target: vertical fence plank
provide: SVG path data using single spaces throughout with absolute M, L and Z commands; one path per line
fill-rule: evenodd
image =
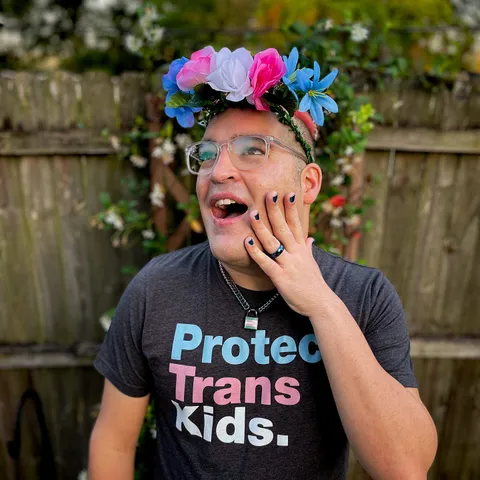
M 35 268 L 34 239 L 29 224 L 29 212 L 25 205 L 21 178 L 20 163 L 16 158 L 2 157 L 0 161 L 0 175 L 2 179 L 0 188 L 2 192 L 3 202 L 0 208 L 0 289 L 2 308 L 2 320 L 0 324 L 0 341 L 13 343 L 20 342 L 35 342 L 43 338 L 41 325 L 43 321 L 41 302 L 42 293 L 37 269 Z
M 366 154 L 365 167 L 365 176 L 370 179 L 370 182 L 365 182 L 365 196 L 375 200 L 375 205 L 365 212 L 364 221 L 372 221 L 373 226 L 372 231 L 365 234 L 361 240 L 360 247 L 360 258 L 364 259 L 367 265 L 374 267 L 379 267 L 386 218 L 385 213 L 387 208 L 389 183 L 388 173 L 390 152 L 369 152 Z M 373 180 L 378 176 L 378 183 Z
M 425 166 L 425 159 L 423 154 L 411 154 L 397 153 L 395 157 L 395 166 L 388 194 L 388 204 L 386 214 L 389 220 L 385 227 L 381 257 L 380 267 L 395 286 L 406 308 L 410 300 L 407 296 L 410 277 L 413 267 L 413 254 L 419 226 L 418 217 L 419 192 L 423 181 Z

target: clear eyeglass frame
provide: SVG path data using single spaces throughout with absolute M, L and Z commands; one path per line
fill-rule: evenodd
M 260 167 L 265 164 L 269 157 L 271 143 L 273 144 L 286 151 L 287 151 L 308 163 L 306 156 L 302 153 L 290 147 L 271 135 L 240 135 L 220 144 L 214 141 L 209 140 L 196 142 L 186 147 L 185 152 L 187 167 L 190 173 L 194 175 L 208 175 L 215 167 L 224 146 L 226 145 L 233 165 L 240 170 L 252 170 Z M 253 167 L 246 168 L 236 165 L 234 156 L 230 155 L 232 148 L 232 143 L 242 138 L 244 139 L 251 138 L 264 141 L 265 145 L 265 153 L 262 162 L 253 166 Z M 211 168 L 195 171 L 191 166 L 190 159 L 192 151 L 198 146 L 203 144 L 215 145 L 216 149 L 216 156 Z

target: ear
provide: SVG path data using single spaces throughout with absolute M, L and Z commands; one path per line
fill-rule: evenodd
M 301 179 L 303 192 L 303 196 L 304 204 L 311 205 L 316 199 L 320 191 L 322 182 L 322 172 L 319 166 L 314 163 L 309 163 L 303 170 Z

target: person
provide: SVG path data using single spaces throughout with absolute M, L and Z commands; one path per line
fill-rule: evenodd
M 168 92 L 166 113 L 188 127 L 201 107 L 206 129 L 202 140 L 186 148 L 188 170 L 195 175 L 198 200 L 208 240 L 204 243 L 159 256 L 150 261 L 126 288 L 94 365 L 105 378 L 101 409 L 90 439 L 89 480 L 133 479 L 135 447 L 150 398 L 154 400 L 157 429 L 155 479 L 270 479 L 346 479 L 349 446 L 368 473 L 375 479 L 425 479 L 437 449 L 436 428 L 420 397 L 410 355 L 408 329 L 402 305 L 395 289 L 380 270 L 351 262 L 316 247 L 308 236 L 310 207 L 321 190 L 322 170 L 313 160 L 315 128 L 323 124 L 323 108 L 336 112 L 336 103 L 325 93 L 337 72 L 321 80 L 317 62 L 313 69 L 297 68 L 298 53 L 295 49 L 282 60 L 272 48 L 253 57 L 244 49 L 215 51 L 210 46 L 173 64 L 163 82 Z M 293 110 L 285 100 L 296 99 Z M 317 97 L 307 89 L 317 88 Z

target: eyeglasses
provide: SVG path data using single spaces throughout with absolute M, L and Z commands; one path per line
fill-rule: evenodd
M 241 135 L 221 144 L 213 141 L 202 141 L 189 145 L 185 149 L 188 170 L 195 175 L 205 175 L 210 173 L 213 169 L 217 161 L 224 146 L 227 145 L 228 152 L 232 163 L 238 170 L 250 170 L 255 169 L 263 165 L 267 160 L 269 155 L 270 147 L 273 144 L 289 152 L 307 162 L 305 155 L 286 145 L 273 136 L 251 135 Z

